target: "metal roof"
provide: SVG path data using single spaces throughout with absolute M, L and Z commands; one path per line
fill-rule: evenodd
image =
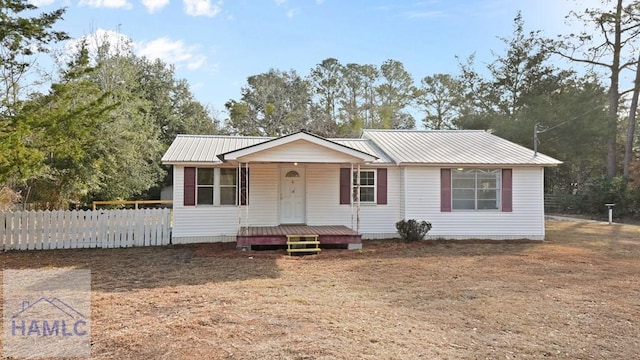
M 384 152 L 370 140 L 366 139 L 354 139 L 338 138 L 328 139 L 340 144 L 360 151 L 366 153 L 376 156 L 378 158 L 373 163 L 377 164 L 380 163 L 394 163 L 393 159 L 392 159 Z
M 230 151 L 226 153 L 218 154 L 218 158 L 225 162 L 228 159 L 237 159 L 238 153 L 240 153 L 240 156 L 244 156 L 267 149 L 271 147 L 276 147 L 300 140 L 303 140 L 309 143 L 318 145 L 329 148 L 335 151 L 347 154 L 368 162 L 375 161 L 377 157 L 369 153 L 350 147 L 344 145 L 327 138 L 322 137 L 307 131 L 308 130 L 301 130 L 296 132 L 275 138 L 272 138 L 264 142 Z
M 534 151 L 481 130 L 447 130 L 431 131 L 409 130 L 364 130 L 361 139 L 348 139 L 340 138 L 328 140 L 377 157 L 374 163 L 380 163 L 446 165 L 523 165 L 554 166 L 560 164 L 560 161 L 540 153 L 534 156 Z M 162 162 L 167 164 L 184 163 L 221 163 L 219 155 L 275 139 L 271 137 L 222 136 L 214 135 L 178 135 L 162 158 Z
M 253 145 L 273 139 L 268 137 L 221 136 L 203 135 L 178 135 L 162 158 L 162 163 L 195 163 L 199 162 L 218 163 L 222 162 L 217 157 L 217 155 Z
M 364 130 L 362 136 L 366 139 L 370 139 L 392 158 L 395 163 L 474 165 L 529 165 L 552 166 L 558 165 L 562 162 L 539 152 L 534 158 L 534 151 L 527 148 L 481 130 L 444 130 L 428 131 L 406 130 Z
M 178 135 L 162 158 L 162 162 L 167 164 L 182 163 L 198 163 L 203 162 L 216 164 L 221 162 L 217 155 L 228 153 L 240 149 L 256 145 L 276 138 L 270 137 L 255 137 L 233 136 L 205 135 Z M 374 163 L 393 163 L 392 159 L 369 140 L 363 139 L 349 139 L 340 138 L 336 139 L 326 139 L 328 140 L 364 153 L 372 155 L 378 158 Z

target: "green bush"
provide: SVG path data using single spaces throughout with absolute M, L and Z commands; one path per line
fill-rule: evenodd
M 590 214 L 606 214 L 607 210 L 604 204 L 611 203 L 616 204 L 614 214 L 618 217 L 633 216 L 638 213 L 640 206 L 640 195 L 637 190 L 628 187 L 626 179 L 622 177 L 617 177 L 610 179 L 602 177 L 597 178 L 586 184 L 575 196 L 576 209 L 579 213 Z
M 413 218 L 409 220 L 404 220 L 398 221 L 395 225 L 398 232 L 402 240 L 409 242 L 415 241 L 422 240 L 424 237 L 432 227 L 432 223 L 424 221 L 419 222 Z

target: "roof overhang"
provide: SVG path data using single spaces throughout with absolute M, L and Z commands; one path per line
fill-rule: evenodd
M 311 145 L 315 145 L 338 154 L 343 155 L 334 159 L 330 157 L 325 157 L 322 161 L 308 158 L 296 153 L 287 154 L 285 161 L 296 162 L 304 162 L 341 163 L 345 162 L 345 158 L 349 158 L 350 162 L 361 163 L 369 163 L 379 159 L 375 156 L 361 151 L 335 142 L 302 130 L 294 133 L 276 138 L 263 142 L 217 155 L 220 160 L 224 162 L 243 162 L 247 161 L 258 162 L 275 162 L 274 158 L 266 155 L 271 151 L 295 143 L 302 142 Z

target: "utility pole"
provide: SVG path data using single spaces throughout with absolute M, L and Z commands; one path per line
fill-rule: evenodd
M 539 123 L 536 123 L 534 126 L 533 138 L 534 148 L 534 158 L 537 156 L 538 152 L 538 141 L 539 143 L 538 135 L 550 129 L 546 128 L 548 129 L 543 129 Z
M 538 151 L 538 134 L 540 134 L 554 129 L 567 123 L 569 121 L 565 121 L 563 122 L 558 124 L 550 128 L 541 126 L 538 122 L 534 126 L 533 136 L 534 148 L 534 159 L 537 155 Z

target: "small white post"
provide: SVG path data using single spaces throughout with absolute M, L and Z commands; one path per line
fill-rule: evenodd
M 613 207 L 616 205 L 612 203 L 608 203 L 610 204 L 605 204 L 605 205 L 608 209 L 608 222 L 611 226 L 612 222 Z

